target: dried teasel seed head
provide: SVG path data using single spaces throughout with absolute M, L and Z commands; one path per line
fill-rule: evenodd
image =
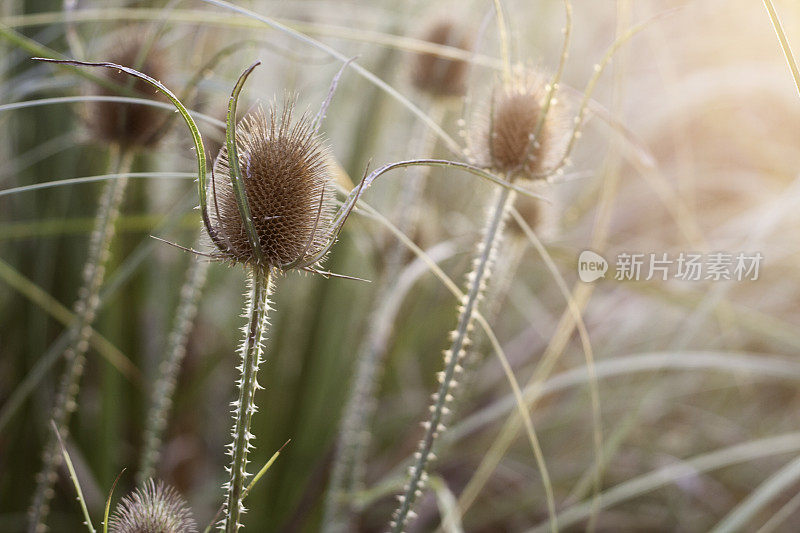
M 564 108 L 556 97 L 552 98 L 546 114 L 545 109 L 548 96 L 548 86 L 545 78 L 534 72 L 516 73 L 512 83 L 496 88 L 486 109 L 480 113 L 484 115 L 477 121 L 479 125 L 473 133 L 471 141 L 471 151 L 478 159 L 479 165 L 512 178 L 538 178 L 559 161 L 567 131 Z
M 329 152 L 320 137 L 314 130 L 309 116 L 304 114 L 297 120 L 293 120 L 294 99 L 287 99 L 280 111 L 274 103 L 266 113 L 260 106 L 237 125 L 236 139 L 239 163 L 253 222 L 266 266 L 278 269 L 285 265 L 312 257 L 324 248 L 330 238 L 334 209 L 334 191 L 327 162 Z M 208 187 L 208 208 L 210 221 L 216 237 L 212 235 L 219 257 L 238 263 L 255 264 L 255 256 L 248 240 L 243 222 L 240 216 L 231 182 L 227 147 L 222 147 L 215 162 L 213 175 Z
M 124 147 L 148 147 L 154 145 L 160 139 L 167 116 L 164 111 L 152 106 L 102 101 L 89 103 L 87 110 L 89 130 L 95 139 L 103 143 L 115 142 Z M 149 39 L 138 35 L 126 35 L 121 38 L 122 42 L 108 60 L 113 63 L 134 68 L 158 80 L 163 79 L 166 69 L 165 52 Z M 127 73 L 111 69 L 104 69 L 102 76 L 121 87 L 127 87 L 143 98 L 167 101 L 147 83 L 138 79 L 133 80 Z M 101 96 L 122 96 L 123 94 L 102 86 L 93 87 L 94 94 Z
M 138 488 L 119 502 L 109 521 L 109 530 L 113 533 L 197 533 L 197 527 L 192 515 L 191 511 L 185 501 L 174 488 L 165 484 L 161 481 L 157 483 L 150 478 L 142 487 Z
M 468 63 L 462 60 L 447 59 L 430 53 L 419 53 L 414 56 L 413 62 L 412 81 L 415 87 L 421 91 L 429 93 L 435 96 L 461 96 L 465 93 L 468 69 Z M 448 20 L 439 20 L 429 26 L 420 39 L 436 44 L 454 46 L 468 51 L 471 47 L 471 41 L 467 36 L 460 32 L 458 27 L 452 22 Z

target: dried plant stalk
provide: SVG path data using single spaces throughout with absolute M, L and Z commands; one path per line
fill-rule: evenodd
M 458 324 L 452 335 L 452 345 L 444 353 L 445 368 L 439 375 L 440 384 L 438 390 L 433 396 L 430 419 L 422 424 L 426 431 L 415 455 L 415 461 L 409 471 L 409 480 L 404 488 L 404 493 L 399 497 L 399 506 L 393 515 L 391 530 L 396 533 L 403 531 L 409 519 L 414 516 L 412 508 L 417 498 L 421 495 L 427 479 L 427 467 L 432 458 L 435 441 L 445 428 L 443 420 L 448 413 L 448 405 L 453 399 L 453 392 L 458 383 L 458 377 L 463 371 L 462 363 L 470 342 L 469 336 L 474 328 L 474 314 L 482 297 L 502 235 L 508 207 L 513 204 L 514 193 L 506 188 L 499 190 L 473 265 L 473 269 L 467 276 L 468 290 L 460 308 Z
M 76 321 L 72 327 L 72 338 L 64 354 L 65 366 L 60 379 L 52 415 L 59 434 L 66 438 L 69 433 L 69 420 L 76 407 L 76 399 L 85 363 L 91 329 L 99 304 L 99 291 L 103 281 L 106 265 L 110 255 L 110 246 L 128 178 L 123 177 L 108 182 L 105 186 L 99 201 L 99 206 L 90 240 L 87 259 L 82 274 L 82 283 L 74 309 Z M 29 515 L 28 532 L 35 533 L 46 531 L 46 523 L 52 498 L 54 493 L 53 486 L 57 478 L 57 470 L 63 460 L 56 433 L 52 433 L 46 442 L 43 454 L 43 465 L 36 477 L 36 487 Z M 124 174 L 130 166 L 131 158 L 130 153 L 122 153 L 118 147 L 111 150 L 112 166 L 117 174 Z

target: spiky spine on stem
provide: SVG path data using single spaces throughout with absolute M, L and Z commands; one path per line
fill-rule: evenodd
M 344 502 L 347 494 L 352 494 L 362 488 L 364 477 L 364 468 L 371 435 L 368 428 L 377 407 L 374 391 L 381 368 L 381 360 L 386 351 L 398 307 L 392 314 L 386 306 L 390 300 L 385 297 L 403 268 L 407 249 L 401 242 L 395 240 L 387 254 L 387 269 L 376 292 L 376 308 L 372 314 L 377 320 L 374 327 L 370 328 L 356 356 L 357 368 L 351 391 L 343 412 L 340 432 L 337 441 L 330 482 L 326 499 L 322 529 L 324 533 L 345 533 L 352 530 L 352 507 Z M 432 167 L 423 167 L 406 178 L 395 210 L 398 222 L 398 229 L 407 235 L 413 232 L 419 215 L 414 212 Z M 419 153 L 432 154 L 437 139 L 425 125 L 420 136 Z M 434 102 L 431 111 L 432 118 L 439 124 L 442 120 L 445 109 L 441 102 Z
M 232 433 L 233 439 L 229 452 L 231 456 L 230 479 L 226 485 L 227 493 L 225 505 L 225 515 L 220 524 L 220 529 L 230 533 L 235 533 L 241 526 L 240 517 L 245 511 L 242 500 L 247 473 L 247 455 L 252 446 L 252 435 L 250 429 L 252 415 L 256 410 L 255 393 L 259 386 L 257 382 L 257 373 L 261 360 L 263 338 L 268 325 L 269 298 L 272 292 L 272 280 L 269 272 L 255 267 L 249 271 L 250 292 L 244 315 L 249 320 L 244 329 L 245 337 L 241 346 L 241 378 L 238 382 L 239 390 L 238 400 L 234 404 L 233 414 L 234 422 Z
M 461 306 L 457 328 L 453 331 L 451 348 L 445 352 L 445 370 L 439 374 L 440 385 L 430 409 L 431 413 L 430 419 L 424 423 L 425 433 L 415 456 L 416 460 L 410 469 L 409 480 L 400 499 L 400 504 L 393 516 L 391 527 L 392 533 L 399 533 L 403 531 L 408 520 L 413 513 L 412 508 L 423 487 L 428 464 L 431 459 L 434 444 L 444 427 L 442 423 L 443 416 L 447 413 L 447 404 L 453 401 L 454 388 L 457 383 L 455 375 L 462 371 L 461 363 L 465 355 L 465 346 L 473 326 L 474 313 L 482 296 L 502 235 L 508 207 L 513 204 L 514 194 L 511 190 L 504 188 L 498 192 L 494 206 L 490 214 L 472 271 L 467 275 L 468 291 Z
M 180 296 L 180 300 L 175 315 L 175 321 L 168 340 L 166 356 L 159 366 L 158 377 L 152 391 L 151 406 L 146 419 L 146 426 L 144 434 L 142 458 L 137 478 L 137 484 L 141 485 L 154 476 L 156 466 L 160 452 L 164 430 L 166 426 L 181 365 L 186 353 L 187 342 L 197 310 L 197 303 L 206 279 L 209 262 L 192 258 Z
M 76 400 L 85 363 L 91 329 L 99 304 L 99 291 L 103 281 L 120 206 L 127 183 L 127 177 L 107 181 L 101 195 L 92 233 L 90 239 L 87 258 L 82 273 L 82 284 L 74 307 L 75 321 L 71 328 L 71 339 L 64 353 L 65 365 L 60 378 L 52 416 L 59 433 L 65 440 L 69 433 L 69 420 L 77 405 Z M 28 533 L 40 533 L 47 530 L 46 524 L 50 503 L 54 493 L 53 486 L 57 478 L 57 470 L 63 459 L 55 432 L 50 432 L 43 453 L 43 465 L 36 477 L 36 487 L 29 515 Z M 126 173 L 131 163 L 131 155 L 114 146 L 109 153 L 110 167 L 118 174 Z

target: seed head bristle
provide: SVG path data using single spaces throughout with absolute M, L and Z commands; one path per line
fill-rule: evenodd
M 273 103 L 267 114 L 260 106 L 238 123 L 236 138 L 240 168 L 253 221 L 266 266 L 278 269 L 283 265 L 311 257 L 324 248 L 330 236 L 334 209 L 333 197 L 334 191 L 327 162 L 328 150 L 313 129 L 310 117 L 304 113 L 297 122 L 293 120 L 293 100 L 287 98 L 281 111 Z M 238 263 L 252 264 L 256 260 L 240 216 L 231 182 L 227 147 L 223 147 L 216 158 L 213 176 L 208 185 L 208 207 L 211 223 L 218 235 L 216 242 L 219 257 Z
M 415 87 L 421 91 L 429 93 L 435 96 L 461 96 L 466 92 L 468 63 L 462 60 L 447 59 L 430 53 L 419 53 L 414 56 L 413 63 L 412 81 Z M 436 44 L 454 46 L 468 51 L 471 47 L 471 40 L 459 30 L 455 24 L 448 20 L 438 20 L 428 27 L 420 39 Z
M 115 142 L 125 147 L 150 147 L 160 139 L 167 115 L 161 110 L 152 106 L 111 102 L 91 102 L 88 107 L 88 122 L 91 133 L 97 140 L 104 143 Z M 109 62 L 134 68 L 158 80 L 163 79 L 166 71 L 165 52 L 139 35 L 123 37 L 118 49 L 110 57 Z M 126 73 L 106 68 L 102 76 L 122 87 L 128 87 L 143 98 L 167 101 L 160 93 L 156 94 L 153 88 L 142 80 L 137 79 L 131 84 L 132 78 Z M 93 92 L 100 96 L 120 96 L 120 93 L 99 85 Z M 144 59 L 139 56 L 143 48 L 147 49 Z
M 138 488 L 119 502 L 109 521 L 109 530 L 113 533 L 197 533 L 197 527 L 192 515 L 191 511 L 185 501 L 174 488 L 165 484 L 161 480 L 157 483 L 150 478 L 142 487 Z
M 554 96 L 544 119 L 543 115 L 548 94 L 547 84 L 541 75 L 532 72 L 516 73 L 511 84 L 498 88 L 492 96 L 488 109 L 482 111 L 482 116 L 472 141 L 475 145 L 472 152 L 477 155 L 479 165 L 513 178 L 534 178 L 541 175 L 558 160 L 567 129 L 562 105 Z

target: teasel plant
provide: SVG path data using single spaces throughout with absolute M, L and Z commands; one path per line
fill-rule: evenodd
M 105 185 L 100 197 L 82 273 L 82 283 L 74 306 L 75 322 L 71 325 L 69 342 L 63 354 L 64 366 L 59 380 L 51 417 L 62 436 L 68 436 L 70 417 L 77 407 L 77 399 L 93 324 L 100 301 L 99 294 L 104 278 L 116 225 L 127 184 L 127 174 L 137 151 L 154 147 L 161 135 L 160 114 L 153 107 L 101 101 L 89 102 L 86 111 L 86 122 L 92 138 L 99 144 L 108 144 L 108 168 L 119 178 L 110 181 Z M 35 533 L 45 531 L 58 468 L 63 463 L 58 441 L 53 434 L 46 441 L 43 452 L 41 469 L 36 476 L 36 486 L 30 510 L 28 532 Z M 165 73 L 165 66 L 154 47 L 154 40 L 131 38 L 123 44 L 114 58 L 118 61 L 136 64 L 143 70 L 159 77 Z M 126 78 L 118 72 L 109 72 L 105 79 L 112 86 L 125 87 Z M 144 93 L 148 87 L 144 82 L 129 84 L 127 88 L 139 94 Z M 113 93 L 108 87 L 101 87 L 100 96 L 108 96 Z
M 194 142 L 198 168 L 198 191 L 203 222 L 208 236 L 216 250 L 210 253 L 183 248 L 212 260 L 244 265 L 249 275 L 249 293 L 245 313 L 247 324 L 244 329 L 245 336 L 240 349 L 241 361 L 238 399 L 234 403 L 233 443 L 228 447 L 231 458 L 221 530 L 236 531 L 241 527 L 248 451 L 253 447 L 250 421 L 255 410 L 256 375 L 260 363 L 274 276 L 295 269 L 331 277 L 347 277 L 320 270 L 318 266 L 335 242 L 357 199 L 366 180 L 352 194 L 335 216 L 332 208 L 334 189 L 330 183 L 327 167 L 328 152 L 319 135 L 319 129 L 344 67 L 339 71 L 319 112 L 312 121 L 307 114 L 294 122 L 292 114 L 294 101 L 289 97 L 280 111 L 274 104 L 267 115 L 261 107 L 244 118 L 241 133 L 236 130 L 236 106 L 245 80 L 259 63 L 255 63 L 242 74 L 235 86 L 228 105 L 226 142 L 215 162 L 210 182 L 207 177 L 205 149 L 197 125 L 177 96 L 155 79 L 130 67 L 108 62 L 99 63 L 38 58 L 43 61 L 74 65 L 115 69 L 148 83 L 169 98 L 189 127 Z M 209 205 L 209 195 L 213 204 L 213 212 Z
M 161 481 L 156 481 L 150 477 L 116 505 L 114 512 L 107 521 L 106 528 L 112 533 L 197 533 L 198 529 L 190 508 L 184 499 L 180 495 L 177 490 Z
M 112 516 L 110 513 L 114 490 L 124 472 L 124 468 L 115 480 L 107 496 L 102 523 L 102 533 L 125 533 L 197 533 L 198 529 L 190 508 L 177 490 L 161 481 L 148 480 L 118 502 Z M 51 420 L 52 429 L 75 490 L 77 500 L 83 514 L 83 524 L 89 533 L 96 533 L 83 493 L 82 487 L 72 461 L 55 423 Z
M 375 289 L 374 309 L 371 315 L 381 319 L 369 329 L 356 354 L 356 369 L 348 398 L 343 411 L 325 503 L 323 530 L 332 533 L 352 530 L 354 510 L 351 500 L 353 495 L 363 487 L 366 457 L 370 441 L 369 426 L 376 410 L 375 389 L 379 379 L 398 307 L 392 305 L 393 299 L 389 297 L 395 282 L 403 270 L 408 252 L 401 242 L 393 240 L 384 252 L 385 269 Z M 412 85 L 427 102 L 430 117 L 437 123 L 441 123 L 452 104 L 460 102 L 466 91 L 469 63 L 463 60 L 443 58 L 431 53 L 417 53 L 410 58 L 410 77 Z M 398 230 L 406 234 L 413 234 L 418 222 L 421 198 L 431 167 L 419 167 L 404 176 L 397 203 L 393 208 Z M 454 46 L 469 51 L 471 43 L 463 28 L 450 18 L 435 19 L 425 30 L 420 38 L 433 44 Z M 436 138 L 427 127 L 416 137 L 420 140 L 413 152 L 428 155 L 436 150 Z
M 495 6 L 503 54 L 503 80 L 493 89 L 490 99 L 469 133 L 469 155 L 478 166 L 489 170 L 511 184 L 520 181 L 529 181 L 548 176 L 559 162 L 561 140 L 565 138 L 566 129 L 556 93 L 566 59 L 567 35 L 559 68 L 549 84 L 539 72 L 519 67 L 512 70 L 508 45 L 507 29 L 501 4 L 496 0 Z M 427 484 L 429 463 L 435 458 L 435 444 L 446 428 L 445 424 L 456 397 L 459 381 L 463 378 L 466 355 L 471 345 L 475 318 L 491 275 L 503 237 L 507 217 L 513 208 L 516 193 L 513 189 L 503 188 L 497 191 L 489 205 L 487 220 L 472 263 L 472 269 L 466 276 L 466 290 L 458 308 L 457 326 L 450 334 L 451 345 L 444 353 L 444 369 L 436 375 L 440 386 L 431 398 L 430 417 L 422 423 L 424 433 L 408 471 L 408 477 L 389 525 L 393 533 L 401 533 L 416 515 L 414 505 Z M 532 442 L 547 494 L 547 506 L 553 530 L 557 529 L 555 518 L 555 503 L 541 450 L 535 435 Z
M 198 187 L 201 214 L 206 233 L 216 250 L 209 253 L 175 245 L 187 251 L 214 260 L 243 265 L 250 277 L 244 341 L 241 347 L 239 397 L 234 403 L 233 441 L 229 447 L 231 458 L 221 529 L 232 533 L 241 527 L 248 451 L 253 447 L 250 421 L 255 409 L 256 376 L 261 359 L 261 345 L 266 328 L 273 277 L 290 270 L 299 270 L 324 276 L 357 279 L 321 270 L 319 265 L 333 245 L 361 195 L 377 178 L 393 170 L 419 166 L 443 167 L 460 170 L 501 186 L 509 195 L 512 190 L 538 198 L 534 193 L 470 163 L 436 159 L 413 159 L 386 164 L 364 175 L 358 185 L 350 191 L 334 215 L 332 207 L 333 193 L 325 163 L 327 152 L 319 138 L 318 131 L 340 76 L 351 60 L 347 61 L 334 79 L 327 97 L 313 121 L 305 115 L 297 122 L 292 121 L 292 100 L 288 100 L 281 112 L 273 105 L 269 115 L 259 109 L 244 118 L 242 133 L 236 131 L 236 107 L 243 84 L 258 63 L 253 64 L 239 78 L 229 99 L 225 145 L 217 158 L 209 181 L 204 145 L 195 122 L 178 97 L 159 81 L 132 68 L 115 63 L 35 58 L 46 62 L 111 69 L 123 72 L 149 84 L 169 99 L 190 129 L 197 159 Z M 262 183 L 258 178 L 270 176 L 264 171 L 279 158 L 282 177 L 291 177 L 292 200 L 276 204 L 269 178 Z M 276 215 L 266 211 L 273 208 L 288 209 Z

